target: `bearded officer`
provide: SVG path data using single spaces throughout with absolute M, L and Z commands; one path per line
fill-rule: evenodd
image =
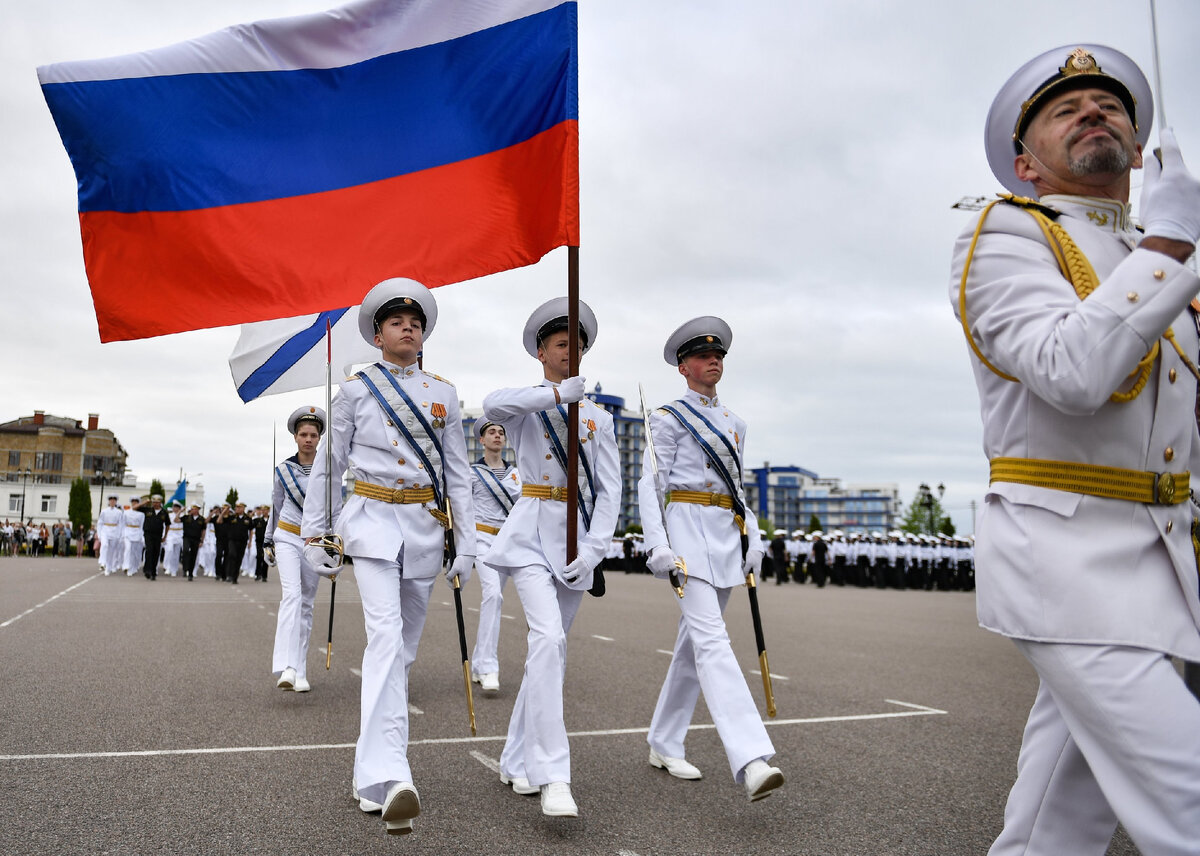
M 362 666 L 360 728 L 351 788 L 363 811 L 381 811 L 389 835 L 409 833 L 421 807 L 407 758 L 409 727 L 407 673 L 417 649 L 435 576 L 443 567 L 445 504 L 451 506 L 457 559 L 446 571 L 447 582 L 468 581 L 476 552 L 470 476 L 457 392 L 453 384 L 417 366 L 421 348 L 437 321 L 437 303 L 428 288 L 412 280 L 396 278 L 378 283 L 365 297 L 359 312 L 359 329 L 364 339 L 381 350 L 381 360 L 343 382 L 314 462 L 304 505 L 302 536 L 308 542 L 326 534 L 327 478 L 337 487 L 348 468 L 355 478 L 354 492 L 341 507 L 341 491 L 334 489 L 331 513 L 348 555 L 353 557 L 355 578 L 361 595 L 367 640 Z M 313 564 L 327 563 L 328 557 L 315 543 L 305 550 Z M 327 469 L 326 444 L 331 447 L 332 469 Z
M 520 495 L 520 475 L 516 468 L 504 460 L 502 454 L 506 441 L 504 426 L 485 420 L 479 420 L 478 433 L 484 454 L 473 466 L 473 500 L 476 516 L 477 546 L 481 555 L 490 547 Z M 482 593 L 476 643 L 471 655 L 472 677 L 486 694 L 499 692 L 498 644 L 504 588 L 509 574 L 500 572 L 478 560 L 475 566 Z
M 1165 654 L 1200 661 L 1200 615 L 1188 475 L 1200 469 L 1200 441 L 1195 420 L 1197 331 L 1189 305 L 1200 289 L 1200 279 L 1184 265 L 1200 236 L 1200 183 L 1187 172 L 1172 132 L 1160 130 L 1161 157 L 1144 161 L 1140 214 L 1144 235 L 1132 228 L 1128 203 L 1131 169 L 1141 167 L 1153 115 L 1150 88 L 1138 67 L 1121 52 L 1099 45 L 1068 45 L 1030 60 L 1001 88 L 987 117 L 986 142 L 991 170 L 1017 198 L 988 206 L 957 240 L 950 295 L 970 343 L 992 481 L 978 525 L 977 606 L 981 625 L 1013 639 L 1040 678 L 995 854 L 1103 854 L 1119 821 L 1143 854 L 1195 854 L 1200 841 L 1200 709 Z
M 780 770 L 766 763 L 775 753 L 732 649 L 722 616 L 733 588 L 744 584 L 747 574 L 757 570 L 764 552 L 760 537 L 752 537 L 743 555 L 741 534 L 757 532 L 757 521 L 745 502 L 741 471 L 747 425 L 716 397 L 732 335 L 728 323 L 709 315 L 684 322 L 667 340 L 663 356 L 687 382 L 683 397 L 654 411 L 651 424 L 658 477 L 648 447 L 639 484 L 639 505 L 652 573 L 665 578 L 681 557 L 688 571 L 684 598 L 676 598 L 681 614 L 675 648 L 649 729 L 649 763 L 680 779 L 700 779 L 701 771 L 685 760 L 684 743 L 699 693 L 703 692 L 734 777 L 752 802 L 769 795 L 785 782 Z
M 578 817 L 578 807 L 570 791 L 570 752 L 563 714 L 566 637 L 616 527 L 620 506 L 621 480 L 612 416 L 584 396 L 584 377 L 568 377 L 570 361 L 567 299 L 555 298 L 535 309 L 526 323 L 522 340 L 527 352 L 541 363 L 544 377 L 541 385 L 492 391 L 483 401 L 485 418 L 502 426 L 514 448 L 523 481 L 520 497 L 483 561 L 512 576 L 529 625 L 525 670 L 500 759 L 501 780 L 519 794 L 540 793 L 542 812 L 549 816 Z M 566 498 L 567 454 L 579 458 L 578 538 L 576 559 L 566 562 Z M 579 345 L 585 355 L 596 340 L 597 324 L 591 308 L 579 301 Z M 579 448 L 569 450 L 567 417 L 572 402 L 578 402 Z
M 205 534 L 207 524 L 198 505 L 193 504 L 182 520 L 182 544 L 180 556 L 182 569 L 186 577 L 190 582 L 194 577 L 194 571 Z
M 307 677 L 307 658 L 313 622 L 313 609 L 320 575 L 304 555 L 304 543 L 300 536 L 305 499 L 309 489 L 309 479 L 317 448 L 326 424 L 325 410 L 315 406 L 301 406 L 289 416 L 287 426 L 295 441 L 298 451 L 275 467 L 267 538 L 264 545 L 265 558 L 277 566 L 282 591 L 273 650 L 272 672 L 280 689 L 306 692 L 312 689 Z

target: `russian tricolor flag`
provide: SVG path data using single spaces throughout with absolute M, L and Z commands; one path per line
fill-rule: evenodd
M 38 68 L 39 81 L 77 175 L 83 252 L 102 341 L 135 339 L 188 330 L 309 314 L 359 304 L 369 287 L 389 276 L 407 276 L 434 287 L 533 263 L 554 247 L 579 244 L 578 178 L 577 4 L 552 0 L 364 0 L 325 13 L 240 25 L 170 47 L 109 59 L 55 64 Z

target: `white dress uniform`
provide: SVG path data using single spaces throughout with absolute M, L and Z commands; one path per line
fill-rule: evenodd
M 415 658 L 433 582 L 443 566 L 444 528 L 430 512 L 434 502 L 401 504 L 351 494 L 342 506 L 341 490 L 334 490 L 335 531 L 344 541 L 345 554 L 354 558 L 354 572 L 362 600 L 367 639 L 362 666 L 360 733 L 356 750 L 354 780 L 360 797 L 381 804 L 394 783 L 413 781 L 408 761 L 408 703 L 407 672 Z M 326 443 L 332 444 L 332 478 L 337 486 L 347 469 L 356 481 L 395 490 L 429 487 L 443 472 L 430 473 L 401 431 L 384 412 L 358 375 L 344 381 L 332 403 L 330 425 L 320 441 L 309 482 L 323 485 L 326 475 Z M 378 365 L 391 374 L 433 426 L 442 446 L 446 488 L 453 511 L 456 549 L 461 556 L 476 556 L 470 477 L 457 391 L 451 383 L 416 367 L 382 362 Z M 325 535 L 326 499 L 324 490 L 313 490 L 306 495 L 301 538 Z M 418 431 L 417 421 L 411 412 L 399 411 L 409 431 Z M 433 455 L 433 442 L 423 440 L 421 452 Z
M 179 571 L 182 546 L 183 526 L 181 518 L 176 520 L 173 514 L 169 525 L 164 543 L 164 572 L 169 576 L 175 577 Z
M 472 485 L 477 533 L 477 548 L 481 556 L 489 549 L 497 534 L 506 522 L 510 510 L 520 498 L 521 483 L 519 471 L 515 466 L 507 465 L 503 475 L 492 472 L 482 461 L 472 465 Z M 504 588 L 508 580 L 508 572 L 501 572 L 481 560 L 476 561 L 476 571 L 482 594 L 476 642 L 471 655 L 472 677 L 499 672 L 498 645 Z
M 962 234 L 955 246 L 950 293 L 957 314 L 965 270 L 965 314 L 992 478 L 977 530 L 977 607 L 981 625 L 1012 638 L 1040 676 L 1005 814 L 1005 824 L 991 854 L 1104 854 L 1119 820 L 1143 854 L 1200 853 L 1200 707 L 1164 654 L 1200 660 L 1200 593 L 1192 531 L 1195 510 L 1187 501 L 1187 471 L 1200 473 L 1200 436 L 1197 432 L 1195 361 L 1200 350 L 1195 317 L 1187 308 L 1200 289 L 1196 274 L 1163 253 L 1141 248 L 1126 205 L 1112 199 L 1045 194 L 1043 230 L 1032 208 L 997 203 Z M 1148 81 L 1131 59 L 1109 47 L 1092 45 L 1054 49 L 1025 64 L 1000 91 L 987 118 L 988 155 L 994 173 L 1012 192 L 1030 195 L 1015 172 L 1013 139 L 1019 139 L 1027 105 L 1074 87 L 1111 92 L 1128 114 L 1101 118 L 1102 106 L 1093 96 L 1055 102 L 1065 109 L 1082 102 L 1073 123 L 1113 121 L 1119 136 L 1131 129 L 1141 146 L 1148 142 L 1154 104 Z M 1181 169 L 1158 186 L 1180 205 L 1196 204 Z M 1142 208 L 1151 236 L 1164 227 L 1156 205 L 1175 210 L 1158 195 Z M 979 234 L 968 270 L 967 259 L 978 226 Z M 1050 133 L 1067 134 L 1065 120 Z
M 527 660 L 500 761 L 501 774 L 507 778 L 526 778 L 532 787 L 571 780 L 569 746 L 563 718 L 562 686 L 565 675 L 566 637 L 593 575 L 589 574 L 569 586 L 562 578 L 566 563 L 566 502 L 521 496 L 483 561 L 513 576 L 529 626 Z M 550 433 L 545 428 L 537 412 L 555 410 L 554 384 L 546 379 L 540 386 L 497 390 L 487 395 L 483 403 L 485 418 L 502 426 L 514 449 L 522 480 L 531 485 L 565 489 L 566 475 L 554 455 Z M 620 509 L 621 480 L 612 416 L 586 397 L 579 402 L 580 439 L 593 470 L 596 495 L 589 529 L 579 513 L 577 554 L 593 568 L 598 566 L 614 533 Z M 580 502 L 591 501 L 583 466 L 579 466 Z
M 145 514 L 137 509 L 132 508 L 123 510 L 121 527 L 122 531 L 123 551 L 122 562 L 120 566 L 126 570 L 127 575 L 131 576 L 141 570 L 145 546 L 144 533 Z
M 99 514 L 97 525 L 97 531 L 101 542 L 99 564 L 104 570 L 105 575 L 116 573 L 119 569 L 123 560 L 123 510 L 116 506 L 106 506 Z
M 215 577 L 215 567 L 216 545 L 215 526 L 210 523 L 205 528 L 197 559 L 197 567 L 203 569 L 203 576 Z
M 298 456 L 294 455 L 279 464 L 274 476 L 271 513 L 267 531 L 273 544 L 282 593 L 277 615 L 277 624 L 272 659 L 272 671 L 277 678 L 289 667 L 295 669 L 297 678 L 306 678 L 308 653 L 313 623 L 313 610 L 320 577 L 304 555 L 304 543 L 299 534 L 303 517 L 303 506 L 308 488 L 310 468 L 299 464 Z M 294 482 L 286 490 L 278 468 L 286 468 Z M 304 492 L 293 499 L 291 490 L 293 484 Z
M 697 699 L 702 690 L 736 781 L 749 761 L 772 758 L 774 750 L 731 646 L 722 615 L 734 587 L 745 584 L 739 529 L 731 510 L 714 505 L 668 502 L 665 511 L 666 530 L 655 487 L 653 466 L 647 449 L 639 485 L 639 503 L 647 551 L 669 544 L 671 550 L 686 562 L 688 575 L 684 598 L 676 599 L 682 612 L 672 658 L 651 722 L 648 739 L 651 749 L 668 758 L 685 758 L 684 743 Z M 723 481 L 717 476 L 700 445 L 675 417 L 659 408 L 650 417 L 662 496 L 674 491 L 728 494 Z M 689 388 L 681 399 L 698 411 L 735 446 L 740 460 L 744 447 L 746 424 L 715 397 L 706 397 Z M 748 533 L 757 540 L 758 524 L 748 507 L 745 521 Z

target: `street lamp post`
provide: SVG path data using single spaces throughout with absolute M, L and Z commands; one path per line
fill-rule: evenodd
M 20 519 L 23 526 L 25 523 L 25 515 L 26 487 L 31 471 L 29 467 L 26 467 L 22 473 L 23 480 L 22 483 L 22 489 L 21 510 Z

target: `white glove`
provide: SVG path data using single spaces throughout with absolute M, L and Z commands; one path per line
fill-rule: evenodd
M 752 542 L 747 551 L 743 566 L 743 575 L 751 573 L 759 574 L 761 571 L 761 565 L 765 552 L 760 543 L 756 543 Z
M 568 404 L 580 401 L 584 396 L 585 378 L 580 376 L 563 379 L 558 388 L 559 397 L 562 404 Z
M 567 565 L 563 573 L 563 581 L 571 588 L 577 590 L 585 590 L 591 587 L 592 578 L 594 567 L 586 558 L 579 556 Z
M 453 583 L 456 578 L 460 581 L 460 586 L 465 586 L 471 577 L 472 570 L 475 556 L 471 555 L 457 555 L 451 566 L 447 569 L 445 574 L 447 583 L 453 588 Z
M 275 567 L 276 563 L 275 550 L 273 541 L 266 541 L 264 544 L 264 560 L 269 567 Z
M 339 557 L 330 555 L 321 545 L 315 543 L 304 546 L 304 556 L 318 574 L 324 576 L 336 576 L 340 568 Z
M 665 578 L 676 569 L 675 563 L 676 557 L 670 547 L 665 545 L 653 547 L 647 559 L 647 566 L 654 575 L 659 578 Z
M 1143 185 L 1139 208 L 1143 228 L 1147 237 L 1160 237 L 1195 244 L 1200 238 L 1200 181 L 1188 172 L 1172 129 L 1166 127 L 1159 134 L 1162 163 L 1152 154 L 1144 158 Z

